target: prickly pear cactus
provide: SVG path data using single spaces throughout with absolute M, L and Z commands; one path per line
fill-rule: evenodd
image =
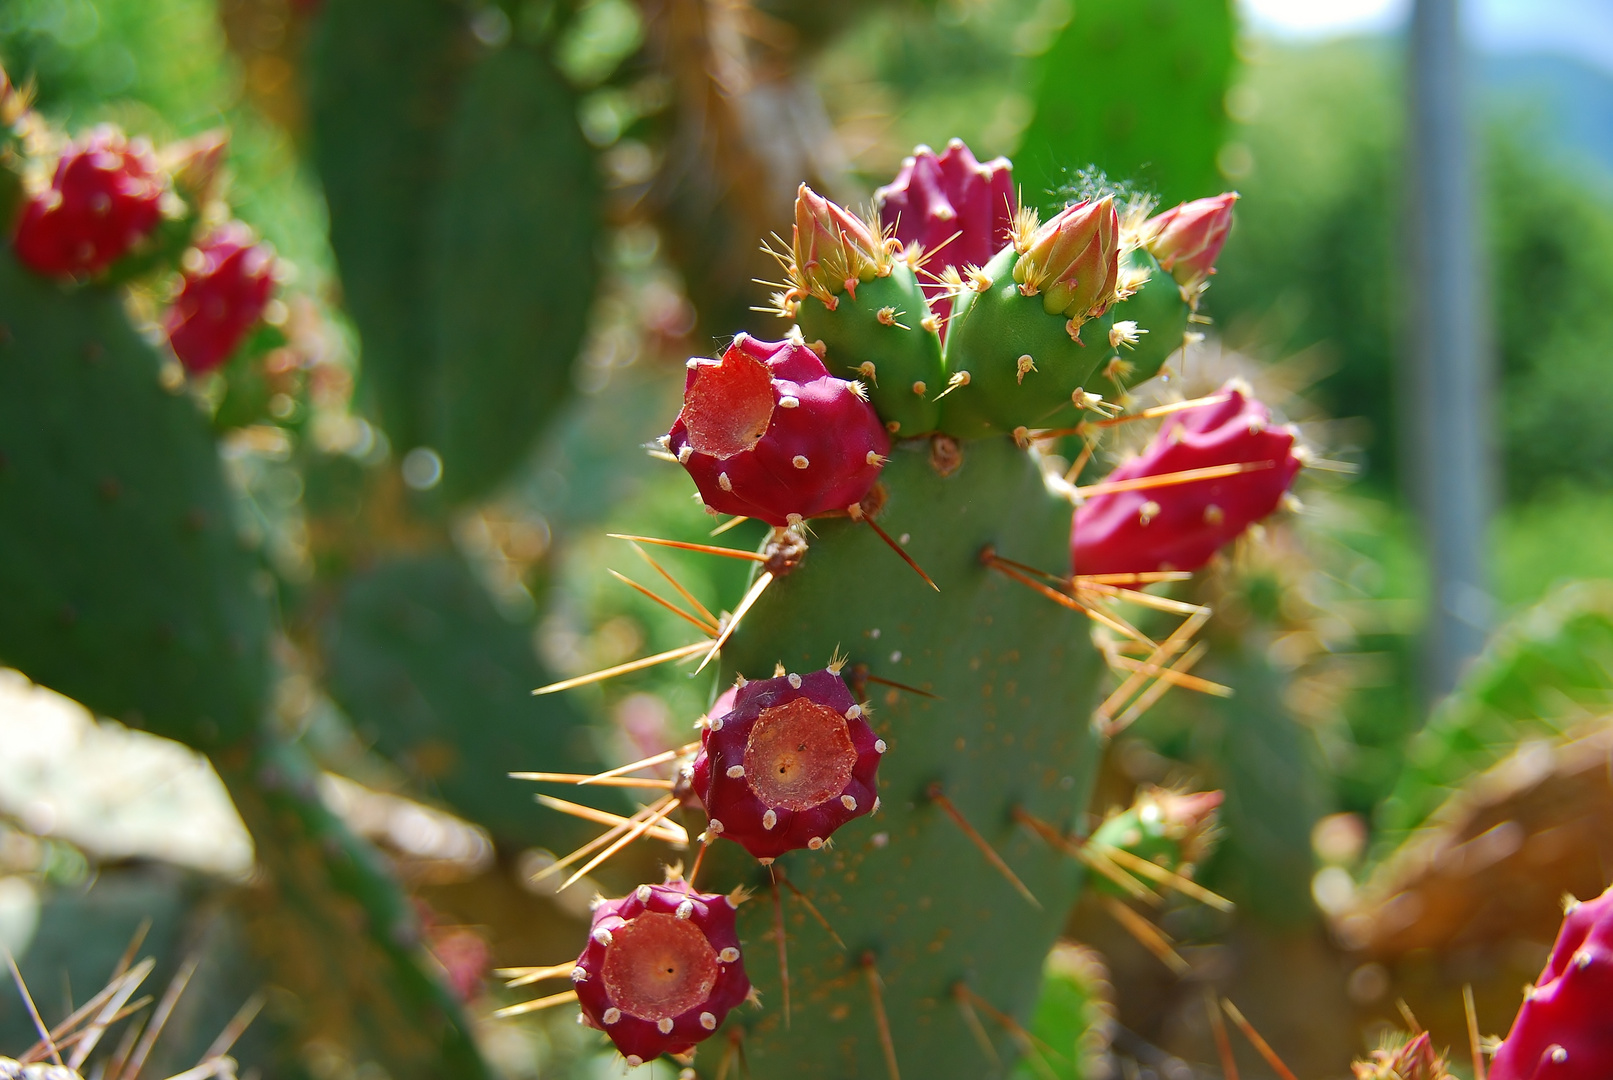
M 1081 885 L 1085 813 L 1107 737 L 1184 675 L 1170 670 L 1209 611 L 1126 588 L 1179 579 L 1275 506 L 1298 467 L 1288 433 L 1114 478 L 1087 491 L 1152 492 L 1174 508 L 1150 534 L 1166 553 L 1135 567 L 1082 576 L 1071 555 L 1082 494 L 1036 447 L 1074 436 L 1089 454 L 1106 426 L 1161 414 L 1127 416 L 1126 388 L 1177 349 L 1230 222 L 1231 197 L 1149 218 L 1150 203 L 1101 192 L 1050 217 L 1014 210 L 1006 160 L 982 165 L 958 143 L 942 159 L 921 147 L 879 199 L 904 222 L 864 218 L 801 187 L 792 242 L 776 254 L 787 278 L 770 309 L 792 323 L 776 343 L 740 333 L 718 358 L 690 359 L 681 409 L 656 454 L 685 468 L 708 512 L 755 517 L 772 527 L 758 552 L 704 549 L 756 561 L 745 597 L 719 619 L 679 587 L 707 641 L 543 689 L 544 694 L 672 658 L 721 660 L 699 742 L 592 778 L 668 791 L 571 860 L 654 829 L 681 805 L 706 814 L 692 877 L 704 888 L 742 886 L 773 898 L 738 907 L 738 936 L 763 1009 L 711 1014 L 717 1050 L 689 1058 L 696 1012 L 721 970 L 700 948 L 674 948 L 670 929 L 659 965 L 599 930 L 577 964 L 532 970 L 538 978 L 570 973 L 587 1023 L 601 1029 L 632 1064 L 664 1049 L 704 1076 L 728 1076 L 736 1058 L 767 1077 L 1004 1076 L 1025 1044 L 1041 970 Z M 1183 815 L 1146 823 L 1153 845 L 1117 824 L 1103 848 L 1181 884 L 1218 795 L 1185 797 Z M 1189 618 L 1158 643 L 1118 615 L 1121 600 Z M 1226 394 L 1167 407 L 1194 431 L 1245 400 Z M 1172 569 L 1169 543 L 1186 529 L 1202 540 L 1197 564 Z M 1122 357 L 1156 331 L 1165 342 L 1140 373 Z M 1116 512 L 1143 531 L 1161 508 L 1136 499 Z M 620 776 L 670 760 L 682 760 L 677 781 Z M 622 975 L 602 1010 L 596 979 L 614 965 Z M 1169 318 L 1139 302 L 1149 284 L 1163 288 Z M 1097 649 L 1093 625 L 1129 640 Z M 1216 503 L 1253 508 L 1202 519 Z M 981 265 L 953 252 L 995 252 Z M 565 994 L 514 1007 L 547 1007 Z

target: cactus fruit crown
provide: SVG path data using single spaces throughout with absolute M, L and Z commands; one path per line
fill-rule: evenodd
M 694 478 L 704 504 L 713 511 L 758 518 L 776 527 L 799 524 L 806 519 L 857 506 L 873 485 L 890 449 L 888 436 L 859 383 L 831 376 L 816 352 L 797 341 L 764 342 L 741 333 L 718 360 L 695 359 L 689 362 L 683 407 L 666 438 L 666 447 Z
M 1092 448 L 1102 427 L 1055 428 L 1087 411 L 1127 421 L 1123 370 L 1148 379 L 1183 342 L 1196 298 L 1155 259 L 1166 259 L 1200 289 L 1231 218 L 1181 207 L 1153 220 L 1147 201 L 1097 192 L 1046 220 L 1016 206 L 1008 161 L 979 162 L 957 141 L 941 155 L 920 146 L 864 218 L 801 186 L 773 311 L 795 322 L 776 342 L 740 333 L 718 357 L 689 360 L 681 409 L 656 452 L 686 469 L 706 510 L 773 526 L 761 553 L 638 538 L 757 560 L 751 588 L 731 615 L 683 613 L 711 638 L 628 666 L 719 652 L 733 681 L 701 718 L 699 742 L 615 771 L 681 760 L 672 790 L 606 835 L 617 842 L 572 875 L 575 880 L 636 835 L 687 836 L 667 818 L 682 805 L 707 814 L 693 873 L 601 904 L 572 976 L 584 1021 L 604 1031 L 632 1064 L 693 1051 L 750 992 L 739 940 L 763 927 L 722 895 L 695 891 L 698 874 L 766 874 L 773 884 L 782 1020 L 771 1010 L 728 1036 L 771 1075 L 862 1075 L 882 1063 L 894 1078 L 898 1053 L 936 1069 L 964 1050 L 925 1025 L 937 997 L 997 1002 L 1001 1015 L 1030 1013 L 1028 979 L 1052 946 L 1077 886 L 1070 837 L 1106 737 L 1147 707 L 1175 654 L 1108 614 L 1126 590 L 1088 574 L 1089 549 L 1137 566 L 1116 572 L 1138 588 L 1198 565 L 1277 505 L 1298 467 L 1293 441 L 1239 385 L 1202 400 L 1162 406 L 1167 424 L 1147 454 L 1115 473 L 1120 489 L 1077 489 L 1049 474 L 1031 443 L 1075 435 Z M 1218 795 L 1157 791 L 1101 826 L 1091 840 L 1121 863 L 1225 904 L 1187 879 L 1209 841 Z M 1122 658 L 1120 685 L 1084 724 L 1067 720 L 1090 706 L 1098 650 L 1063 628 L 1071 606 L 1131 640 L 1151 661 Z M 801 972 L 801 1014 L 792 1034 L 784 883 L 838 943 L 857 941 L 865 953 L 823 952 Z M 949 916 L 958 851 L 976 851 L 988 878 L 961 902 L 1021 905 L 1011 925 L 988 927 Z M 875 1025 L 837 1040 L 815 1037 L 809 1022 L 849 983 L 868 987 Z M 936 592 L 869 570 L 891 546 Z M 545 693 L 612 676 L 612 669 L 542 688 Z M 1117 386 L 1115 403 L 1085 389 L 1103 378 Z M 800 665 L 833 648 L 836 659 L 818 671 Z M 1067 560 L 1074 553 L 1074 574 L 1035 568 Z M 841 643 L 860 658 L 847 681 Z M 880 828 L 844 828 L 878 811 Z M 756 678 L 756 665 L 779 661 L 772 678 Z M 881 787 L 902 794 L 881 811 Z M 869 908 L 897 902 L 905 918 Z M 878 966 L 894 965 L 888 992 Z
M 710 818 L 708 832 L 734 840 L 767 865 L 786 851 L 821 848 L 843 823 L 878 809 L 876 771 L 887 744 L 875 735 L 836 667 L 802 675 L 792 674 L 744 682 L 718 703 L 703 727 L 700 750 L 692 766 L 693 787 Z
M 641 885 L 622 899 L 596 902 L 588 943 L 570 974 L 585 1023 L 604 1031 L 633 1067 L 666 1054 L 681 1054 L 713 1033 L 730 1011 L 753 994 L 739 948 L 734 916 L 744 893 L 710 894 L 697 892 L 673 874 L 665 885 Z

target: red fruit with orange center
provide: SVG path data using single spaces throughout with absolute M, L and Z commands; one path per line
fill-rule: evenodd
M 118 129 L 103 125 L 67 147 L 58 161 L 50 187 L 29 197 L 20 214 L 13 239 L 18 259 L 36 273 L 57 277 L 88 276 L 100 273 L 149 235 L 162 220 L 161 202 L 166 184 L 150 146 L 140 139 L 130 143 Z
M 766 342 L 741 333 L 719 360 L 697 359 L 689 361 L 683 407 L 667 438 L 667 446 L 693 477 L 705 505 L 713 511 L 755 518 L 779 527 L 858 505 L 876 481 L 889 449 L 889 437 L 858 383 L 833 377 L 813 349 L 791 341 Z
M 877 808 L 877 768 L 887 745 L 875 735 L 842 678 L 831 669 L 746 682 L 735 691 L 730 708 L 711 712 L 693 768 L 693 788 L 710 818 L 707 832 L 734 840 L 765 863 L 790 850 L 821 848 L 838 827 Z
M 735 902 L 729 895 L 692 892 L 682 880 L 662 885 L 642 885 L 624 898 L 600 902 L 594 911 L 589 941 L 571 975 L 585 1023 L 604 1031 L 632 1067 L 664 1054 L 685 1052 L 714 1033 L 730 1010 L 748 998 L 752 988 L 744 968 L 735 923 Z

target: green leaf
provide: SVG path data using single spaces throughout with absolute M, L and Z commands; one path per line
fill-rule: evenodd
M 814 522 L 811 547 L 800 567 L 772 584 L 746 616 L 722 656 L 724 675 L 769 676 L 776 661 L 795 673 L 822 667 L 836 649 L 877 676 L 926 690 L 933 698 L 869 682 L 872 725 L 890 747 L 879 768 L 879 813 L 847 823 L 822 851 L 796 851 L 778 860 L 846 942 L 843 952 L 795 901 L 787 901 L 793 1019 L 785 1023 L 777 968 L 765 939 L 774 915 L 766 898 L 740 908 L 741 936 L 751 947 L 748 970 L 768 1007 L 729 1018 L 745 1026 L 744 1050 L 756 1075 L 782 1080 L 798 1077 L 883 1077 L 887 1072 L 860 956 L 872 955 L 884 984 L 883 1002 L 903 1076 L 993 1076 L 993 1065 L 962 1022 L 953 994 L 959 981 L 1003 1012 L 1025 1021 L 1035 1002 L 1039 972 L 1081 884 L 1079 863 L 1013 819 L 1017 806 L 1062 829 L 1075 825 L 1090 798 L 1103 742 L 1089 721 L 1102 672 L 1087 620 L 980 564 L 983 547 L 1055 571 L 1068 564 L 1069 501 L 1048 491 L 1036 461 L 1003 436 L 965 443 L 961 468 L 944 478 L 933 468 L 924 441 L 898 443 L 881 478 L 890 495 L 879 521 L 936 580 L 939 595 L 906 568 L 866 525 L 831 519 Z M 994 868 L 927 792 L 934 782 L 1041 902 L 1034 907 Z M 769 878 L 731 842 L 719 842 L 708 857 L 704 880 L 729 884 L 739 871 L 764 890 Z M 1010 1038 L 993 1024 L 992 1034 L 1004 1062 L 1016 1056 Z M 716 1054 L 701 1075 L 715 1075 Z

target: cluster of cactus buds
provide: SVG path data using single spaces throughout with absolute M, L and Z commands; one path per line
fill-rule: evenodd
M 19 260 L 38 274 L 64 278 L 98 275 L 152 234 L 163 218 L 162 201 L 168 187 L 151 146 L 143 140 L 129 140 L 116 128 L 102 125 L 71 144 L 62 152 L 48 187 L 29 196 L 17 220 L 13 244 Z
M 228 359 L 263 314 L 274 290 L 274 253 L 265 245 L 256 243 L 250 229 L 240 222 L 232 221 L 201 239 L 184 257 L 181 289 L 163 319 L 168 339 L 178 359 L 189 372 L 200 374 L 216 369 Z
M 624 898 L 599 902 L 594 910 L 589 940 L 571 973 L 584 1022 L 605 1032 L 631 1067 L 667 1054 L 683 1053 L 712 1034 L 731 1010 L 752 995 L 735 927 L 735 913 L 740 897 L 736 894 L 707 894 L 694 891 L 680 880 L 661 885 L 641 885 Z
M 1613 1025 L 1608 1018 L 1613 996 L 1613 892 L 1612 888 L 1588 902 L 1571 901 L 1547 964 L 1528 992 L 1510 1031 L 1497 1050 L 1489 1074 L 1491 1080 L 1585 1080 L 1613 1076 Z
M 1144 453 L 1114 470 L 1075 512 L 1071 544 L 1075 574 L 1145 573 L 1166 570 L 1192 571 L 1203 567 L 1217 551 L 1277 509 L 1303 462 L 1296 452 L 1296 435 L 1291 428 L 1272 425 L 1268 410 L 1239 383 L 1228 383 L 1210 402 L 1171 415 Z M 1157 486 L 1147 485 L 1149 477 L 1162 482 Z
M 830 375 L 816 352 L 797 341 L 765 342 L 740 333 L 719 360 L 696 359 L 689 361 L 683 405 L 665 443 L 694 480 L 705 505 L 714 511 L 759 519 L 777 527 L 796 525 L 809 518 L 857 507 L 876 481 L 889 450 L 889 437 L 859 383 Z
M 766 864 L 790 850 L 822 848 L 841 825 L 878 808 L 876 773 L 887 744 L 875 735 L 838 672 L 826 669 L 801 675 L 793 674 L 746 682 L 720 700 L 707 719 L 693 767 L 693 787 L 709 816 L 708 833 L 733 839 Z

